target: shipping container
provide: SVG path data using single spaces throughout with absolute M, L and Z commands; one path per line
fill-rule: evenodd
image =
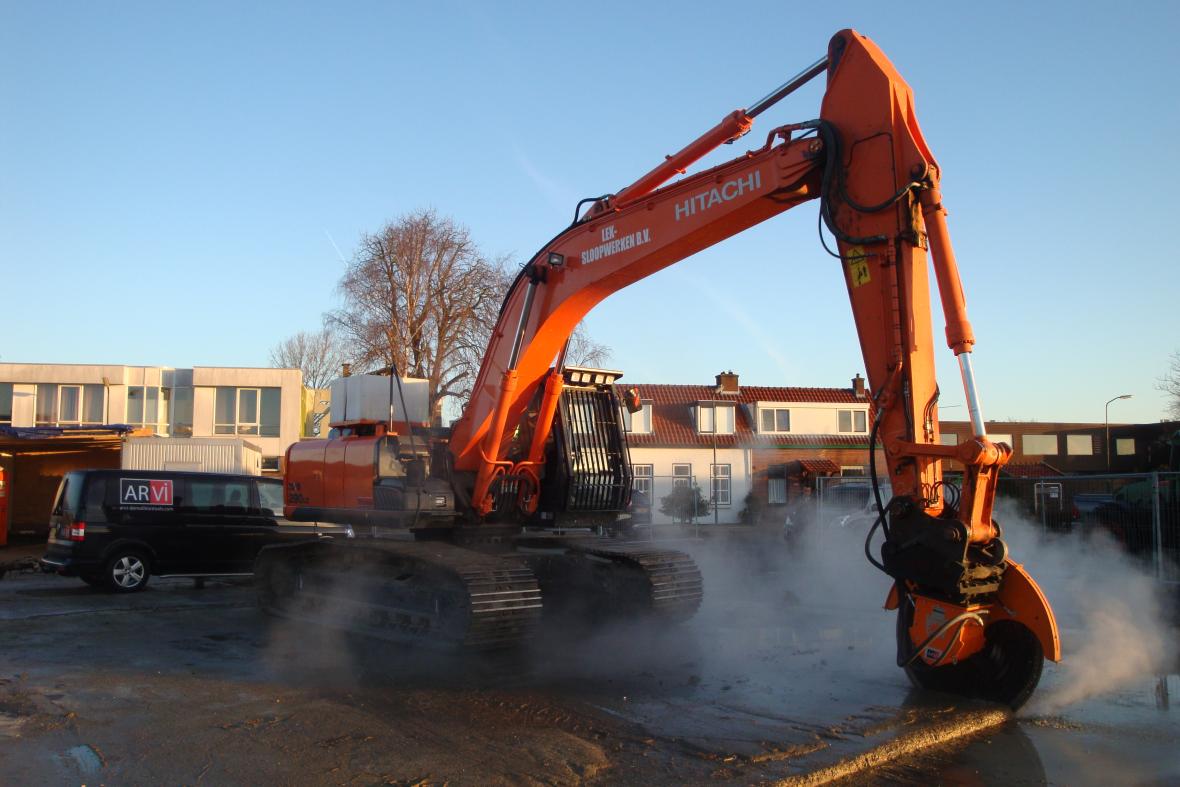
M 390 417 L 391 378 L 387 376 L 369 375 L 354 375 L 333 380 L 331 388 L 330 423 L 361 420 L 388 421 Z M 429 394 L 429 380 L 416 378 L 401 378 L 401 398 L 398 393 L 396 381 L 393 385 L 392 396 L 394 404 L 393 420 L 426 424 L 430 423 Z M 402 397 L 409 415 L 408 419 L 403 413 L 401 402 Z
M 239 438 L 176 438 L 144 437 L 126 439 L 123 444 L 121 467 L 125 469 L 144 470 L 163 470 L 230 473 L 262 475 L 262 453 L 258 446 Z

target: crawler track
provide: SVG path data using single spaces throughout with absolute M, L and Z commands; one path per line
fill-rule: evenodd
M 573 548 L 576 552 L 609 560 L 617 566 L 642 572 L 648 581 L 648 595 L 646 606 L 655 614 L 670 621 L 681 622 L 689 619 L 697 612 L 703 597 L 703 580 L 699 569 L 691 557 L 679 551 L 654 548 L 647 544 L 632 542 L 616 543 L 601 539 L 598 544 L 591 541 Z
M 269 614 L 336 628 L 397 643 L 480 650 L 510 647 L 530 639 L 541 621 L 543 599 L 547 619 L 589 623 L 608 617 L 651 615 L 674 623 L 689 619 L 701 604 L 703 583 L 699 569 L 688 554 L 605 538 L 540 536 L 518 540 L 518 552 L 487 552 L 443 542 L 415 542 L 376 539 L 352 542 L 320 542 L 269 547 L 259 557 L 254 576 L 260 605 Z
M 513 557 L 485 554 L 439 542 L 376 541 L 352 543 L 312 544 L 267 549 L 261 554 L 255 576 L 262 608 L 275 615 L 340 628 L 394 642 L 485 649 L 508 647 L 530 638 L 541 614 L 541 597 L 537 582 L 527 565 Z
M 650 544 L 594 537 L 565 537 L 540 535 L 519 539 L 517 545 L 539 579 L 545 599 L 547 617 L 585 615 L 592 620 L 604 618 L 647 614 L 672 622 L 683 622 L 695 614 L 702 600 L 703 584 L 700 572 L 693 559 L 683 552 L 657 548 Z

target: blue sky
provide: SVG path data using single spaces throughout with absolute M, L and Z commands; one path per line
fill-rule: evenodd
M 974 359 L 987 418 L 1101 421 L 1105 400 L 1127 392 L 1135 398 L 1111 405 L 1111 420 L 1150 421 L 1163 417 L 1164 401 L 1153 385 L 1180 341 L 1173 229 L 1177 208 L 1180 50 L 1171 38 L 1180 18 L 1178 3 L 930 3 L 904 14 L 898 4 L 704 3 L 116 3 L 38 4 L 3 1 L 0 9 L 0 264 L 4 296 L 0 354 L 2 361 L 266 366 L 270 347 L 295 331 L 316 328 L 359 236 L 408 211 L 430 207 L 467 225 L 485 252 L 524 260 L 568 222 L 578 198 L 618 190 L 735 109 L 749 104 L 823 54 L 831 33 L 849 25 L 875 39 L 911 84 L 925 135 L 944 170 L 944 197 L 978 342 Z M 863 368 L 840 273 L 817 243 L 814 204 L 801 207 L 612 296 L 587 318 L 591 336 L 613 348 L 612 364 L 635 382 L 702 383 L 730 367 L 748 384 L 842 386 Z M 758 119 L 750 148 L 773 126 L 818 115 L 820 80 Z M 966 417 L 957 371 L 949 351 L 939 351 L 944 418 Z M 711 164 L 740 153 L 740 143 L 703 163 Z

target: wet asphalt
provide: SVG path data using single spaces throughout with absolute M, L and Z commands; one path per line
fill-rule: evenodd
M 75 579 L 12 573 L 0 583 L 0 784 L 180 783 L 189 784 L 597 784 L 814 783 L 815 779 L 888 784 L 1180 784 L 1180 680 L 1174 675 L 1133 675 L 1116 688 L 1043 712 L 1031 710 L 1010 719 L 1006 711 L 913 691 L 893 663 L 892 619 L 878 607 L 888 584 L 870 576 L 854 582 L 840 567 L 795 559 L 770 540 L 753 546 L 681 545 L 696 554 L 706 578 L 707 602 L 693 622 L 675 628 L 634 621 L 589 631 L 551 630 L 527 651 L 468 659 L 405 649 L 267 618 L 256 610 L 248 582 L 155 580 L 144 593 L 122 596 L 96 592 Z M 1070 675 L 1049 664 L 1039 692 L 1051 696 Z M 1063 630 L 1067 659 L 1072 635 L 1068 624 Z

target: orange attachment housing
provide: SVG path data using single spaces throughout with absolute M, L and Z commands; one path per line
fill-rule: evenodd
M 938 666 L 955 664 L 981 651 L 985 643 L 984 627 L 980 625 L 975 617 L 965 617 L 962 621 L 949 626 L 945 631 L 924 646 L 918 658 L 930 666 Z M 924 596 L 913 596 L 915 608 L 909 631 L 910 642 L 915 646 L 921 645 L 929 637 L 950 621 L 961 615 L 977 615 L 986 619 L 987 607 L 981 605 L 961 606 Z

